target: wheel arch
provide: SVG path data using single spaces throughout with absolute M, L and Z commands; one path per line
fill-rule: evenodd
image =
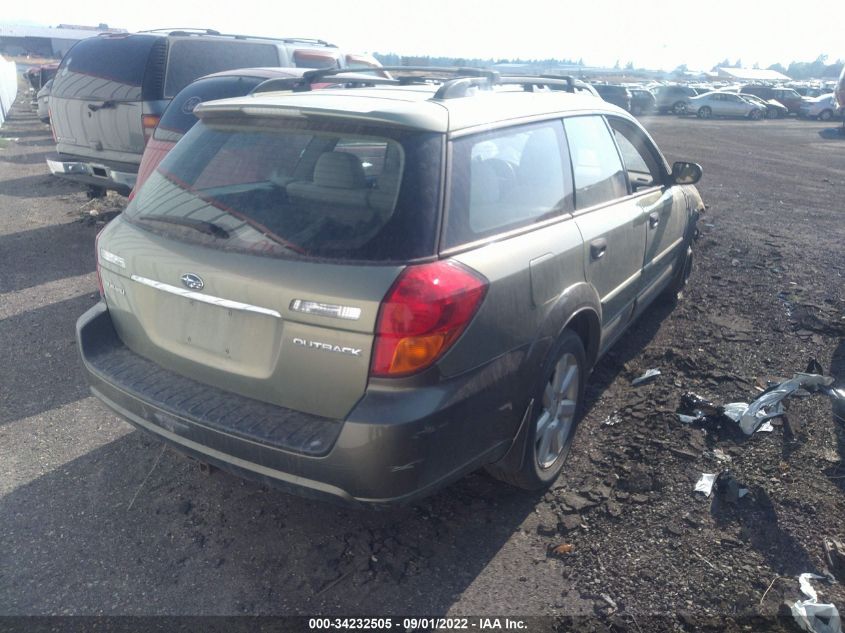
M 601 303 L 597 293 L 591 285 L 582 281 L 567 288 L 558 298 L 556 303 L 549 311 L 540 335 L 550 340 L 552 344 L 560 338 L 567 329 L 573 330 L 580 338 L 585 350 L 588 366 L 592 367 L 598 358 L 601 342 Z

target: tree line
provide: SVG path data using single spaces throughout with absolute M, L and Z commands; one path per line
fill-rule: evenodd
M 439 56 L 405 56 L 392 53 L 373 53 L 378 61 L 386 66 L 428 66 L 441 67 L 456 66 L 487 67 L 497 64 L 513 64 L 535 66 L 539 68 L 555 66 L 585 66 L 584 60 L 561 59 L 551 58 L 546 59 L 466 58 Z M 796 80 L 807 79 L 836 79 L 842 71 L 845 60 L 839 59 L 828 64 L 828 56 L 820 55 L 812 62 L 792 61 L 787 66 L 777 63 L 770 65 L 768 69 L 778 71 Z M 733 62 L 726 58 L 720 63 L 715 65 L 712 70 L 722 67 L 737 68 L 744 67 L 741 58 Z M 624 70 L 635 70 L 634 63 L 629 61 L 624 66 Z M 683 64 L 674 69 L 686 71 L 688 66 Z M 618 60 L 614 68 L 621 68 Z M 753 68 L 760 68 L 759 64 L 754 63 Z

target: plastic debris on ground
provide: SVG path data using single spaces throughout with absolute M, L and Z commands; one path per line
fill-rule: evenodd
M 806 600 L 798 601 L 791 606 L 792 615 L 800 627 L 809 633 L 842 633 L 841 621 L 838 610 L 833 604 L 819 603 L 817 594 L 810 582 L 811 579 L 825 579 L 821 576 L 810 573 L 804 573 L 799 576 L 800 591 L 808 598 Z
M 637 386 L 643 384 L 652 380 L 661 375 L 661 371 L 655 368 L 648 370 L 640 376 L 631 382 L 632 386 Z
M 743 497 L 749 494 L 749 490 L 741 485 L 733 476 L 730 470 L 724 470 L 718 474 L 703 473 L 695 485 L 694 492 L 701 492 L 709 499 L 715 487 L 718 496 L 725 501 L 731 503 L 735 503 Z
M 696 483 L 694 491 L 704 493 L 706 497 L 710 497 L 717 475 L 713 474 L 703 473 L 697 483 Z
M 686 393 L 682 395 L 678 413 L 679 420 L 683 423 L 714 424 L 727 418 L 738 424 L 745 435 L 749 436 L 757 432 L 770 432 L 774 430 L 769 420 L 784 414 L 782 400 L 802 390 L 809 394 L 820 393 L 827 395 L 834 401 L 845 400 L 845 391 L 832 388 L 836 378 L 818 373 L 796 373 L 792 378 L 770 387 L 751 403 L 735 402 L 724 405 L 718 405 L 693 393 Z M 820 372 L 822 368 L 815 359 L 811 359 L 807 369 Z
M 603 425 L 608 426 L 614 426 L 622 421 L 622 419 L 618 413 L 614 413 L 606 418 L 603 422 Z

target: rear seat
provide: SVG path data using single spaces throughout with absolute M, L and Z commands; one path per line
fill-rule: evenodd
M 331 151 L 322 153 L 316 162 L 312 181 L 295 181 L 287 184 L 287 193 L 292 202 L 306 206 L 329 219 L 350 225 L 371 220 L 375 213 L 369 205 L 370 190 L 360 160 L 351 153 Z

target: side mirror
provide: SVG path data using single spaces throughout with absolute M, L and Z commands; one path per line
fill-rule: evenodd
M 703 173 L 701 166 L 696 163 L 683 161 L 678 161 L 673 164 L 671 178 L 674 184 L 683 185 L 691 185 L 697 183 L 701 178 Z

